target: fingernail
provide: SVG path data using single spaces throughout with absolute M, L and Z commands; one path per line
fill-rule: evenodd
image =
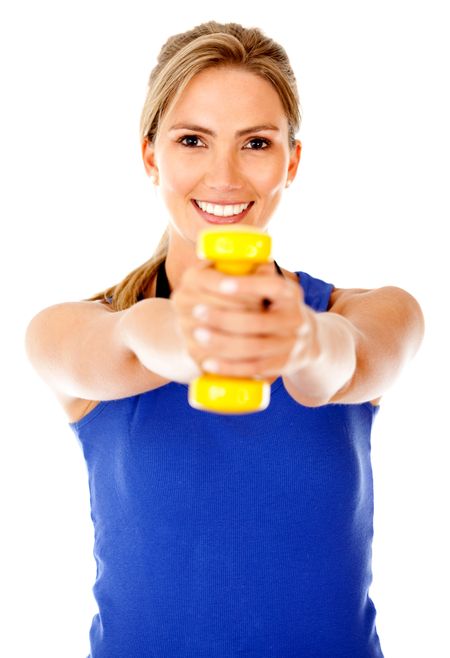
M 203 361 L 201 365 L 204 371 L 214 372 L 218 372 L 219 368 L 219 365 L 217 361 L 213 359 L 205 359 L 207 360 Z
M 203 327 L 198 327 L 200 328 L 196 328 L 193 332 L 194 337 L 196 341 L 200 343 L 205 344 L 209 342 L 211 338 L 211 332 Z
M 219 290 L 224 293 L 234 293 L 237 291 L 238 287 L 237 281 L 233 279 L 229 278 L 224 278 L 219 285 Z
M 196 319 L 205 320 L 207 319 L 208 315 L 208 309 L 206 305 L 202 304 L 197 304 L 199 305 L 194 306 L 192 310 L 192 314 Z

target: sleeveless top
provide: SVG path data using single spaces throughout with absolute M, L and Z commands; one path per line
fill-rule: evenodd
M 383 658 L 375 625 L 375 608 L 369 596 L 373 526 L 373 490 L 370 451 L 371 426 L 378 409 L 371 404 L 331 404 L 313 408 L 300 405 L 289 396 L 280 377 L 271 384 L 271 403 L 265 411 L 242 415 L 221 415 L 192 408 L 187 401 L 188 385 L 172 382 L 142 394 L 100 403 L 81 420 L 68 424 L 79 439 L 87 465 L 95 538 L 94 551 L 98 572 L 93 590 L 98 606 L 90 631 L 91 658 Z M 302 272 L 296 272 L 307 304 L 320 313 L 327 310 L 333 286 Z

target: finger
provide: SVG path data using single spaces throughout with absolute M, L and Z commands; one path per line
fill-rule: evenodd
M 222 376 L 233 377 L 246 377 L 258 379 L 262 379 L 281 375 L 286 359 L 286 355 L 281 353 L 277 355 L 270 355 L 254 360 L 230 362 L 215 358 L 208 358 L 200 361 L 199 364 L 204 372 L 217 374 Z
M 257 271 L 248 275 L 227 275 L 218 271 L 214 267 L 198 268 L 191 268 L 185 274 L 183 281 L 187 288 L 198 293 L 202 292 L 225 297 L 232 297 L 236 299 L 244 299 L 267 298 L 274 301 L 280 298 L 292 298 L 301 295 L 300 287 L 292 281 L 274 274 L 273 270 L 269 273 L 264 273 L 267 269 L 267 263 Z
M 240 360 L 227 360 L 221 354 L 219 358 L 215 355 L 205 358 L 199 355 L 198 363 L 204 372 L 213 372 L 220 375 L 234 377 L 265 377 L 287 375 L 296 372 L 310 363 L 311 359 L 315 358 L 308 339 L 298 335 L 295 340 L 288 341 L 284 343 L 282 351 L 272 354 L 266 352 L 253 359 L 244 358 Z
M 192 333 L 189 342 L 197 358 L 212 356 L 219 356 L 221 360 L 233 362 L 237 361 L 259 359 L 262 355 L 266 357 L 282 353 L 289 354 L 292 350 L 295 340 L 294 335 L 278 335 L 274 337 L 232 335 L 212 330 L 205 327 L 196 327 Z
M 239 299 L 229 296 L 218 295 L 214 293 L 202 290 L 195 290 L 179 288 L 172 293 L 171 300 L 179 311 L 187 315 L 191 315 L 193 310 L 197 306 L 205 306 L 209 309 L 219 309 L 231 311 L 231 310 L 245 312 L 260 312 L 262 308 L 261 299 L 246 299 L 248 300 Z
M 191 314 L 186 316 L 186 324 L 191 325 L 193 330 L 198 324 L 218 333 L 230 333 L 250 336 L 255 335 L 291 335 L 303 324 L 300 308 L 293 310 L 291 306 L 284 305 L 281 309 L 274 305 L 265 312 L 256 312 L 239 309 L 221 308 L 204 304 L 196 304 L 192 309 Z

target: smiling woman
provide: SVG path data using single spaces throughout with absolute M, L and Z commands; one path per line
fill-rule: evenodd
M 377 401 L 420 345 L 424 324 L 418 303 L 405 291 L 392 287 L 377 290 L 341 289 L 301 271 L 289 272 L 270 259 L 249 275 L 231 276 L 216 270 L 211 262 L 199 260 L 196 247 L 200 231 L 211 224 L 231 224 L 265 233 L 285 189 L 296 177 L 302 147 L 296 136 L 300 119 L 296 82 L 284 49 L 257 29 L 211 22 L 167 40 L 152 73 L 141 121 L 141 147 L 144 166 L 167 207 L 170 222 L 153 257 L 118 284 L 84 301 L 48 307 L 32 319 L 27 332 L 28 357 L 61 401 L 83 449 L 88 468 L 97 565 L 95 592 L 99 610 L 91 626 L 91 658 L 174 658 L 232 658 L 243 655 L 261 658 L 382 657 L 375 621 L 375 608 L 369 596 L 373 526 L 373 492 L 370 453 L 371 430 Z M 203 371 L 235 377 L 267 378 L 272 384 L 270 406 L 257 414 L 223 416 L 190 407 L 186 386 Z
M 180 145 L 174 157 L 182 159 L 182 150 L 208 148 L 207 138 L 218 139 L 219 131 L 216 125 L 207 125 L 200 110 L 188 109 L 185 114 L 173 111 L 187 105 L 182 101 L 186 87 L 190 86 L 189 94 L 196 94 L 207 110 L 209 89 L 202 92 L 195 80 L 198 74 L 206 75 L 216 72 L 223 77 L 221 86 L 216 84 L 214 102 L 209 103 L 214 113 L 226 104 L 236 118 L 236 102 L 246 113 L 232 126 L 233 140 L 241 140 L 243 149 L 254 151 L 270 149 L 273 141 L 285 141 L 286 150 L 295 151 L 300 158 L 301 143 L 295 138 L 301 121 L 299 97 L 295 77 L 284 49 L 257 29 L 247 29 L 235 23 L 221 24 L 214 21 L 200 25 L 189 31 L 170 37 L 159 53 L 158 62 L 150 75 L 147 95 L 141 115 L 140 130 L 143 153 L 147 160 L 146 169 L 155 185 L 160 185 L 161 173 L 148 159 L 151 151 L 155 149 L 160 138 Z M 138 301 L 154 294 L 156 275 L 162 263 L 166 267 L 173 289 L 179 274 L 175 270 L 176 264 L 168 253 L 170 238 L 176 233 L 171 226 L 167 227 L 154 254 L 149 260 L 132 272 L 121 282 L 90 298 L 94 300 L 110 299 L 112 310 L 122 311 Z M 218 201 L 215 205 L 235 205 L 235 199 L 244 203 L 249 199 L 240 198 L 238 190 L 209 191 L 206 199 L 192 197 L 192 203 Z M 245 86 L 250 79 L 260 89 L 269 89 L 271 106 L 275 105 L 278 110 L 274 121 L 263 111 L 268 100 L 263 94 L 263 105 L 257 106 Z M 203 225 L 208 221 L 214 223 L 213 215 L 204 206 Z M 261 154 L 251 153 L 254 161 Z M 173 117 L 171 122 L 166 116 L 171 113 Z M 219 176 L 220 170 L 214 169 L 214 174 Z M 287 179 L 285 186 L 289 186 L 291 179 Z M 256 121 L 262 115 L 262 121 Z

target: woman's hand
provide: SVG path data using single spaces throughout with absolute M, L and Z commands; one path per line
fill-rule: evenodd
M 304 304 L 301 286 L 281 276 L 276 272 L 273 261 L 257 267 L 252 274 L 240 276 L 230 276 L 216 270 L 211 262 L 203 261 L 186 270 L 178 287 L 171 297 L 189 353 L 196 363 L 206 372 L 215 372 L 228 376 L 266 378 L 289 374 L 309 365 L 320 357 L 320 351 L 317 336 L 317 314 Z

